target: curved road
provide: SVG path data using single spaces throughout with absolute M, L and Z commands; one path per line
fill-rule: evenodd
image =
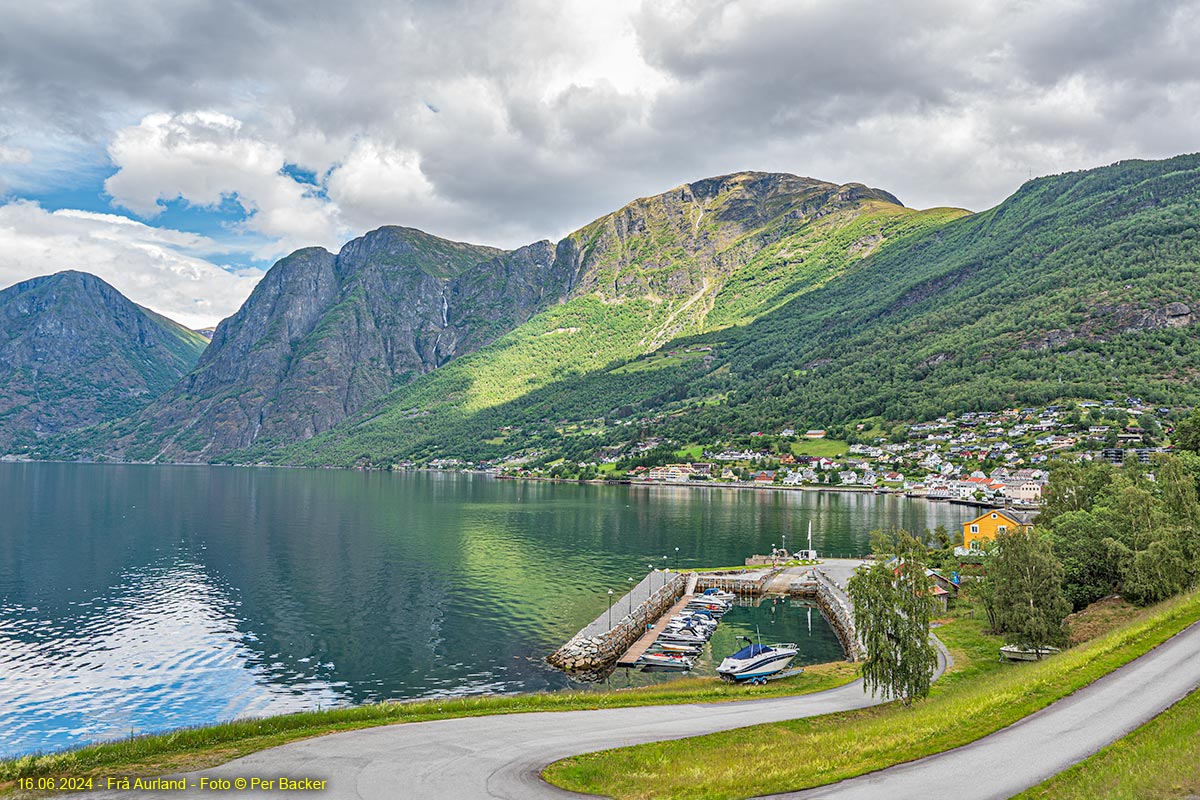
M 886 800 L 927 796 L 936 786 L 958 798 L 977 800 L 1008 798 L 1059 773 L 1153 718 L 1200 686 L 1200 624 L 1195 624 L 1155 649 L 1096 682 L 1002 730 L 960 748 L 823 787 L 776 797 L 810 800 L 814 798 L 853 798 L 857 800 Z
M 539 772 L 546 764 L 571 755 L 646 742 L 687 737 L 735 728 L 869 706 L 877 702 L 857 682 L 829 691 L 796 697 L 717 704 L 667 706 L 571 712 L 549 712 L 402 724 L 319 737 L 270 749 L 187 777 L 194 783 L 201 778 L 310 777 L 329 781 L 320 798 L 529 798 L 576 797 L 541 782 Z M 960 798 L 1008 797 L 1064 769 L 1157 715 L 1200 684 L 1200 625 L 1194 625 L 1146 655 L 1084 689 L 1003 730 L 958 749 L 826 787 L 785 796 L 799 798 L 907 798 L 927 795 L 935 787 L 950 788 Z M 156 796 L 152 793 L 122 792 L 89 796 L 120 798 Z M 296 793 L 246 792 L 232 796 L 293 797 Z M 164 792 L 169 797 L 212 797 L 213 792 Z
M 311 778 L 327 780 L 326 792 L 308 796 L 354 800 L 507 798 L 511 799 L 581 797 L 548 785 L 539 778 L 544 766 L 561 758 L 621 746 L 688 737 L 757 724 L 813 716 L 871 706 L 882 701 L 864 693 L 861 680 L 831 690 L 792 697 L 759 700 L 563 712 L 539 712 L 392 725 L 313 738 L 258 752 L 214 768 L 185 775 L 191 786 L 203 778 Z M 160 796 L 154 792 L 113 791 L 89 794 L 85 797 L 127 800 Z M 299 797 L 296 792 L 247 791 L 223 793 L 233 797 Z M 210 798 L 219 793 L 191 790 L 164 792 L 161 796 L 175 798 Z M 950 662 L 939 641 L 938 676 Z

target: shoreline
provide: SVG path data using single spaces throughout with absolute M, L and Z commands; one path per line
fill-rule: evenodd
M 62 464 L 108 466 L 198 467 L 303 470 L 335 470 L 368 473 L 376 472 L 391 473 L 415 472 L 441 474 L 467 474 L 491 478 L 495 480 L 600 486 L 617 486 L 698 489 L 729 489 L 743 491 L 807 492 L 901 497 L 914 500 L 972 507 L 985 510 L 990 509 L 1038 510 L 1036 506 L 984 502 L 954 498 L 935 498 L 893 490 L 876 491 L 873 487 L 830 485 L 790 485 L 733 483 L 725 481 L 694 481 L 674 483 L 624 479 L 596 479 L 588 480 L 527 476 L 502 475 L 492 470 L 470 469 L 450 469 L 426 467 L 406 467 L 397 469 L 361 467 L 292 465 L 259 463 L 251 464 L 228 464 L 224 463 L 120 461 L 39 459 L 5 455 L 0 457 L 0 463 L 27 464 Z
M 729 489 L 747 491 L 807 492 L 901 497 L 906 499 L 921 500 L 931 503 L 944 503 L 984 509 L 995 509 L 1036 510 L 1036 507 L 951 498 L 934 498 L 892 489 L 877 490 L 873 487 L 861 486 L 790 485 L 739 483 L 720 481 L 705 481 L 673 482 L 624 479 L 598 479 L 586 480 L 559 478 L 503 475 L 487 470 L 449 470 L 420 467 L 411 471 L 443 473 L 448 472 L 458 472 L 492 477 L 497 480 L 503 480 L 588 485 L 700 489 Z

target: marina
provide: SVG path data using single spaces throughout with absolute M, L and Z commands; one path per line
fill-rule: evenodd
M 656 576 L 653 572 L 632 592 L 616 601 L 619 607 L 629 607 L 629 612 L 614 623 L 610 617 L 599 618 L 546 658 L 548 663 L 582 681 L 602 681 L 616 668 L 652 670 L 666 668 L 687 671 L 694 665 L 690 658 L 699 655 L 725 612 L 737 602 L 755 603 L 793 597 L 814 603 L 837 636 L 847 660 L 856 661 L 862 657 L 862 646 L 854 627 L 853 608 L 846 588 L 849 578 L 864 560 L 833 558 L 785 566 L 751 567 L 739 572 L 712 572 L 664 573 L 658 578 L 661 588 L 634 607 L 634 595 L 643 591 L 642 584 L 653 585 Z M 709 614 L 712 626 L 688 627 L 694 614 Z M 755 679 L 786 668 L 790 658 L 776 670 L 751 672 Z M 744 655 L 750 650 L 764 647 L 761 642 L 751 642 Z M 790 651 L 795 656 L 794 644 L 776 646 Z M 746 562 L 756 562 L 763 557 L 751 556 Z

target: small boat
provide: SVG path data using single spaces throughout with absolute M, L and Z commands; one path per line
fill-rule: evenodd
M 658 641 L 663 642 L 668 642 L 701 645 L 708 641 L 708 636 L 692 632 L 684 631 L 667 631 L 659 635 Z
M 692 658 L 678 653 L 655 653 L 647 652 L 639 658 L 637 665 L 674 669 L 685 671 L 692 669 L 694 662 Z
M 796 645 L 791 643 L 768 645 L 758 644 L 752 642 L 745 647 L 723 660 L 717 670 L 718 675 L 727 680 L 765 682 L 766 677 L 784 670 L 798 653 Z
M 1005 645 L 1000 648 L 1000 654 L 1002 658 L 1012 661 L 1037 661 L 1061 652 L 1059 648 L 1052 647 L 1036 648 L 1024 648 L 1017 645 Z
M 663 651 L 681 653 L 685 655 L 698 655 L 702 650 L 701 646 L 684 643 L 666 642 L 660 642 L 656 641 L 653 646 L 659 648 Z
M 698 597 L 707 600 L 718 600 L 728 603 L 732 603 L 738 598 L 734 593 L 716 588 L 708 588 Z
M 685 608 L 692 611 L 701 610 L 707 611 L 716 616 L 722 615 L 729 610 L 729 606 L 718 601 L 694 601 L 688 604 Z
M 711 631 L 717 627 L 717 621 L 713 619 L 709 618 L 678 616 L 671 619 L 667 622 L 668 627 L 685 628 L 693 628 L 699 631 Z

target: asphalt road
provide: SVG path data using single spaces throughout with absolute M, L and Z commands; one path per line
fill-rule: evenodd
M 843 798 L 865 800 L 925 797 L 937 790 L 961 800 L 985 800 L 1007 798 L 1044 781 L 1142 725 L 1200 686 L 1200 624 L 1194 625 L 1146 655 L 1073 694 L 1001 731 L 950 751 L 824 787 L 777 796 L 796 799 Z
M 324 793 L 257 791 L 118 792 L 89 794 L 92 798 L 223 797 L 420 798 L 576 798 L 539 780 L 540 769 L 557 759 L 597 750 L 705 734 L 734 728 L 865 707 L 876 703 L 857 682 L 825 692 L 795 697 L 730 703 L 525 714 L 404 724 L 331 735 L 277 747 L 207 770 L 187 775 L 188 780 L 286 777 L 326 780 Z M 1195 625 L 1155 650 L 1088 687 L 1003 730 L 965 747 L 826 787 L 784 796 L 791 798 L 923 798 L 937 787 L 965 800 L 1008 797 L 1068 767 L 1152 718 L 1200 685 L 1200 625 Z
M 168 792 L 122 791 L 90 793 L 85 797 L 130 800 L 137 798 L 287 797 L 293 800 L 302 796 L 356 800 L 507 798 L 513 799 L 579 797 L 541 782 L 540 770 L 555 760 L 587 752 L 654 741 L 682 738 L 757 724 L 806 717 L 871 706 L 881 701 L 864 693 L 861 680 L 827 691 L 794 697 L 747 701 L 566 712 L 545 712 L 403 724 L 335 734 L 297 742 L 256 753 L 218 767 L 186 775 L 190 785 L 202 779 L 309 778 L 327 781 L 324 793 L 265 791 L 210 792 L 196 788 Z M 939 648 L 938 675 L 946 668 L 946 653 Z

